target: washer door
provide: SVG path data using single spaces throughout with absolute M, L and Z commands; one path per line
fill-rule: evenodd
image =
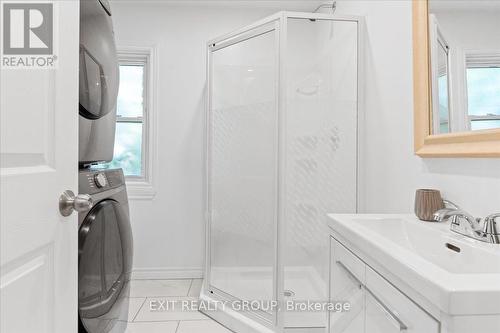
M 117 201 L 109 199 L 100 202 L 91 210 L 81 225 L 79 232 L 79 310 L 81 318 L 95 318 L 107 313 L 112 307 L 124 284 L 124 261 L 122 239 L 120 228 L 120 221 L 127 218 Z

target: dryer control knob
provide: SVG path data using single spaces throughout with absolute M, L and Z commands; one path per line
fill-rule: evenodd
M 107 181 L 105 176 L 103 173 L 99 173 L 94 176 L 94 181 L 97 187 L 100 188 L 104 187 L 107 185 Z

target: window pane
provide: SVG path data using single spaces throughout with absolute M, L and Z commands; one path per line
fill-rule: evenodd
M 116 128 L 114 152 L 114 157 L 112 162 L 96 166 L 96 168 L 101 168 L 105 169 L 114 168 L 122 168 L 125 176 L 142 176 L 142 123 L 128 123 L 118 122 Z
M 500 128 L 500 120 L 473 120 L 475 121 L 471 121 L 471 130 L 482 130 Z
M 484 115 L 500 115 L 500 68 L 467 68 L 467 82 L 468 104 L 468 111 L 469 115 L 477 116 Z
M 125 117 L 143 117 L 143 92 L 144 66 L 140 65 L 120 65 L 120 84 L 117 102 L 117 115 Z

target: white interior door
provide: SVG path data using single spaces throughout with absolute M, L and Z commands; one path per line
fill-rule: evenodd
M 0 329 L 2 333 L 41 332 L 69 333 L 77 331 L 77 213 L 62 218 L 58 209 L 59 196 L 67 188 L 77 193 L 78 179 L 78 81 L 79 1 L 54 1 L 54 21 L 59 28 L 54 31 L 54 39 L 57 45 L 57 67 L 53 69 L 2 69 L 0 77 L 0 121 L 1 125 L 0 166 L 0 231 L 1 235 L 0 270 Z

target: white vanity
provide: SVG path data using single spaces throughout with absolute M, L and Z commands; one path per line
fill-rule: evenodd
M 420 221 L 412 215 L 329 215 L 330 239 L 330 287 L 329 296 L 331 302 L 350 302 L 350 311 L 329 313 L 329 332 L 374 333 L 407 332 L 412 333 L 500 333 L 500 245 L 480 242 L 451 232 L 449 223 L 433 223 Z

